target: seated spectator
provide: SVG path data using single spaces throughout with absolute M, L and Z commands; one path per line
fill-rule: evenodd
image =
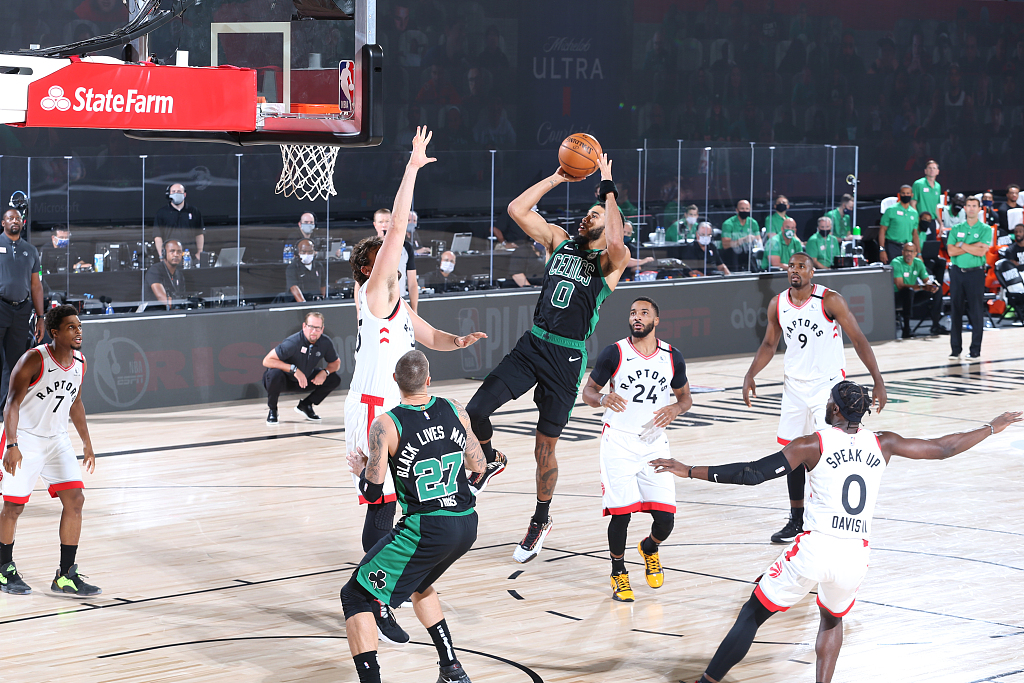
M 437 268 L 425 277 L 425 286 L 434 290 L 436 294 L 460 291 L 465 291 L 466 287 L 462 279 L 454 273 L 457 260 L 456 255 L 451 251 L 443 251 Z
M 298 223 L 299 233 L 292 233 L 286 241 L 296 246 L 304 239 L 311 240 L 316 228 L 316 220 L 314 214 L 308 212 L 302 214 Z
M 853 197 L 849 194 L 843 194 L 840 200 L 839 206 L 824 215 L 831 219 L 832 229 L 832 233 L 839 241 L 843 240 L 852 233 L 852 220 L 854 205 Z
M 335 389 L 342 383 L 338 373 L 341 363 L 330 337 L 324 334 L 324 316 L 318 312 L 311 312 L 306 315 L 300 331 L 288 337 L 268 353 L 263 360 L 264 372 L 263 383 L 268 393 L 268 411 L 267 424 L 273 426 L 278 424 L 278 399 L 281 393 L 304 391 L 312 387 L 311 392 L 297 403 L 295 411 L 309 421 L 319 422 L 321 418 L 315 413 L 313 406 L 318 405 Z M 326 363 L 326 367 L 320 367 L 321 360 Z
M 736 204 L 736 215 L 725 220 L 721 227 L 723 255 L 727 265 L 733 266 L 732 270 L 748 270 L 750 254 L 760 241 L 760 228 L 756 220 L 750 216 L 750 204 L 748 200 L 742 199 Z
M 809 238 L 805 246 L 805 252 L 811 256 L 815 269 L 827 269 L 832 268 L 834 260 L 840 253 L 840 244 L 838 240 L 833 234 L 833 227 L 831 219 L 826 215 L 818 219 L 816 233 Z
M 47 274 L 66 273 L 69 269 L 75 272 L 88 264 L 79 252 L 81 245 L 71 245 L 69 228 L 61 225 L 51 228 L 51 245 L 40 249 L 40 256 L 43 273 Z
M 998 208 L 994 206 L 994 198 L 992 190 L 990 189 L 982 193 L 982 204 L 985 214 L 985 221 L 988 225 L 995 226 L 999 226 L 999 212 Z
M 774 210 L 765 220 L 764 228 L 765 232 L 764 239 L 767 242 L 773 236 L 781 232 L 784 223 L 788 216 L 787 214 L 790 204 L 788 200 L 785 196 L 780 194 L 775 201 Z
M 931 334 L 942 334 L 946 331 L 938 324 L 941 317 L 942 298 L 941 287 L 929 276 L 926 266 L 918 256 L 917 246 L 912 242 L 908 242 L 903 245 L 902 254 L 891 261 L 895 296 L 897 309 L 902 311 L 902 339 L 913 337 L 910 322 L 914 304 L 926 300 L 931 300 Z
M 919 236 L 919 241 L 923 247 L 924 240 L 938 240 L 938 234 L 932 213 L 926 211 L 919 214 L 918 232 Z
M 691 269 L 691 274 L 706 275 L 711 271 L 716 271 L 724 275 L 731 275 L 730 271 L 723 262 L 720 254 L 712 242 L 713 225 L 706 221 L 700 223 L 696 231 L 696 239 L 684 248 L 682 254 L 682 259 L 685 265 Z
M 1001 258 L 1005 258 L 1015 264 L 1019 269 L 1024 267 L 1024 224 L 1018 223 L 1013 230 L 1013 241 L 1009 244 L 1001 248 L 999 253 Z
M 181 268 L 183 253 L 181 243 L 176 240 L 169 240 L 164 245 L 164 255 L 163 260 L 156 263 L 148 269 L 145 276 L 146 292 L 145 300 L 163 302 L 167 309 L 172 309 L 174 299 L 180 300 L 186 298 L 186 289 L 183 268 Z
M 519 287 L 539 286 L 543 280 L 546 255 L 544 246 L 532 240 L 526 246 L 517 248 L 511 259 L 509 270 L 513 282 Z
M 286 271 L 286 280 L 288 292 L 297 303 L 326 297 L 326 268 L 324 264 L 316 261 L 315 256 L 315 251 L 312 241 L 308 239 L 301 239 L 297 246 L 297 258 L 288 265 Z
M 411 308 L 416 312 L 418 305 L 419 290 L 415 262 L 415 253 L 407 231 L 404 247 L 400 262 L 399 277 L 400 296 L 408 299 Z M 373 213 L 373 227 L 377 236 L 383 238 L 392 223 L 391 211 L 386 208 L 380 208 Z
M 764 250 L 763 265 L 765 269 L 774 268 L 781 269 L 786 268 L 792 255 L 803 250 L 803 244 L 796 236 L 796 221 L 787 217 L 781 226 L 781 232 L 773 236 L 768 242 Z
M 1000 235 L 1005 235 L 1010 233 L 1011 228 L 1008 224 L 1008 211 L 1014 208 L 1018 208 L 1022 205 L 1018 202 L 1020 189 L 1017 184 L 1012 184 L 1007 187 L 1006 194 L 1006 200 L 999 206 L 1000 228 Z
M 699 216 L 699 208 L 695 205 L 691 204 L 686 207 L 684 214 L 679 220 L 673 222 L 666 230 L 666 241 L 671 242 L 689 242 L 693 240 L 696 232 Z

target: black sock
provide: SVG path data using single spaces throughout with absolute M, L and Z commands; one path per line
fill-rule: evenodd
M 60 575 L 64 576 L 71 567 L 71 566 L 75 564 L 75 560 L 78 547 L 77 545 L 70 545 L 60 544 L 60 551 L 61 556 L 60 563 Z
M 654 554 L 658 552 L 659 544 L 653 541 L 653 539 L 648 535 L 641 543 L 641 548 L 646 555 L 650 555 Z
M 532 522 L 542 525 L 546 524 L 549 517 L 549 511 L 551 500 L 543 501 L 537 499 L 535 512 L 532 518 Z
M 616 557 L 611 557 L 612 569 L 612 575 L 626 573 L 626 569 L 625 564 L 624 557 L 614 558 Z
M 356 655 L 353 658 L 357 671 L 360 683 L 381 683 L 380 672 L 376 650 Z
M 450 631 L 444 619 L 427 629 L 439 656 L 439 663 L 441 667 L 445 667 L 450 666 L 457 661 L 454 649 Z
M 803 522 L 804 508 L 800 507 L 801 508 L 791 508 L 791 517 L 794 522 L 798 525 L 802 527 Z
M 5 565 L 13 561 L 13 550 L 14 542 L 8 544 L 0 543 L 0 564 Z
M 492 463 L 496 460 L 494 453 L 490 440 L 486 442 L 480 442 L 481 449 L 485 457 L 487 464 Z

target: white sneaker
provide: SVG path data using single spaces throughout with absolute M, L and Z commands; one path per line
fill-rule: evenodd
M 531 520 L 530 526 L 526 535 L 523 539 L 516 547 L 513 554 L 513 558 L 516 562 L 523 563 L 528 562 L 537 557 L 543 546 L 543 542 L 553 526 L 553 522 L 550 515 L 544 525 L 539 525 Z

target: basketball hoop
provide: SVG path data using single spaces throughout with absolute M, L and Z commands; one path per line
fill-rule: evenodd
M 335 146 L 329 146 L 282 144 L 281 149 L 283 168 L 274 193 L 312 201 L 338 195 L 332 179 L 339 149 Z

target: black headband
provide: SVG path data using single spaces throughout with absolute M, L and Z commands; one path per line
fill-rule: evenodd
M 840 395 L 840 383 L 832 387 L 831 394 L 832 400 L 834 401 L 843 417 L 850 422 L 859 424 L 863 418 L 864 412 L 855 412 L 849 407 Z

